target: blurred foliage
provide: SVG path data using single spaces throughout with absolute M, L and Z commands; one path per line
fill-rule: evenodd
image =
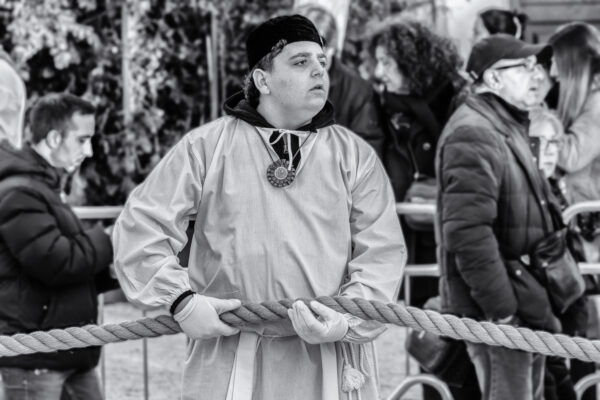
M 292 0 L 0 0 L 0 42 L 15 60 L 26 83 L 30 103 L 45 93 L 68 91 L 92 101 L 97 107 L 97 134 L 94 139 L 94 157 L 85 161 L 73 182 L 79 186 L 74 192 L 86 194 L 75 203 L 95 205 L 122 204 L 131 190 L 140 183 L 172 145 L 191 129 L 221 114 L 220 105 L 222 101 L 240 89 L 246 69 L 245 38 L 251 28 L 271 16 L 287 12 L 294 5 Z M 366 26 L 404 8 L 406 2 L 397 0 L 351 0 L 347 37 L 343 58 L 356 68 L 365 61 L 362 42 Z M 126 1 L 127 23 L 122 27 L 122 2 Z M 213 56 L 211 63 L 207 56 L 209 48 Z M 123 30 L 127 36 L 124 42 L 121 37 Z

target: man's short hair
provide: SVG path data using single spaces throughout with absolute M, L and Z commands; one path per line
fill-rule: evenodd
M 96 110 L 94 106 L 89 102 L 71 94 L 67 93 L 52 93 L 42 97 L 36 102 L 31 111 L 30 118 L 31 141 L 36 144 L 43 140 L 51 130 L 56 130 L 60 132 L 63 137 L 68 130 L 71 119 L 75 114 L 86 115 L 94 115 Z
M 245 98 L 249 105 L 255 108 L 257 107 L 259 103 L 260 93 L 256 87 L 253 78 L 253 74 L 256 69 L 259 69 L 267 71 L 271 71 L 273 66 L 273 59 L 278 55 L 279 55 L 287 43 L 285 40 L 281 40 L 274 46 L 272 50 L 259 61 L 244 78 L 244 87 L 243 87 Z

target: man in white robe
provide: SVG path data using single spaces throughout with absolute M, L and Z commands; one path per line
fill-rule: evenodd
M 146 306 L 168 306 L 190 340 L 185 360 L 182 399 L 241 400 L 379 398 L 373 340 L 384 330 L 380 324 L 338 313 L 317 303 L 311 303 L 312 312 L 298 301 L 289 312 L 290 320 L 237 329 L 220 322 L 218 315 L 247 303 L 294 298 L 340 295 L 389 302 L 396 301 L 406 259 L 403 237 L 395 211 L 394 196 L 381 163 L 371 146 L 347 129 L 334 124 L 332 105 L 326 101 L 329 83 L 321 39 L 312 23 L 299 15 L 274 18 L 257 27 L 248 37 L 247 50 L 250 68 L 244 91 L 230 98 L 225 105 L 227 115 L 188 133 L 165 157 L 142 184 L 133 191 L 115 226 L 113 237 L 117 275 L 129 300 Z M 192 217 L 195 221 L 187 269 L 181 266 L 177 255 L 187 243 L 186 230 Z

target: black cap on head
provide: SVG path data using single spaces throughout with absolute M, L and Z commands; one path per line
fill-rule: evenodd
M 497 62 L 504 59 L 522 59 L 533 55 L 537 56 L 538 61 L 543 63 L 549 61 L 552 56 L 552 46 L 544 44 L 533 45 L 528 44 L 508 34 L 495 34 L 478 41 L 472 48 L 467 64 L 466 69 L 467 73 L 475 80 L 479 79 L 485 71 Z
M 286 44 L 302 41 L 311 41 L 316 43 L 323 47 L 323 42 L 317 30 L 312 22 L 308 19 L 300 15 L 292 15 L 290 16 L 279 16 L 266 21 L 251 31 L 246 41 L 246 50 L 249 68 L 251 69 L 266 55 L 271 52 L 276 45 L 282 40 L 286 40 Z

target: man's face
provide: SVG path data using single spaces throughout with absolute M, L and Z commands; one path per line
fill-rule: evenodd
M 543 86 L 544 76 L 542 67 L 538 64 L 535 56 L 531 56 L 523 59 L 500 60 L 490 68 L 495 76 L 496 91 L 506 101 L 521 109 L 526 110 L 539 104 Z
M 328 96 L 329 86 L 329 78 L 326 68 L 327 64 L 326 57 L 322 49 L 317 43 L 311 41 L 292 42 L 283 48 L 281 53 L 274 58 L 272 69 L 266 73 L 270 94 L 283 112 L 306 115 L 307 119 L 314 117 L 324 106 Z
M 52 156 L 53 166 L 66 169 L 69 173 L 78 168 L 84 159 L 93 155 L 91 140 L 95 132 L 95 119 L 94 115 L 86 115 L 74 114 L 72 117 L 64 134 L 58 145 L 52 150 Z

